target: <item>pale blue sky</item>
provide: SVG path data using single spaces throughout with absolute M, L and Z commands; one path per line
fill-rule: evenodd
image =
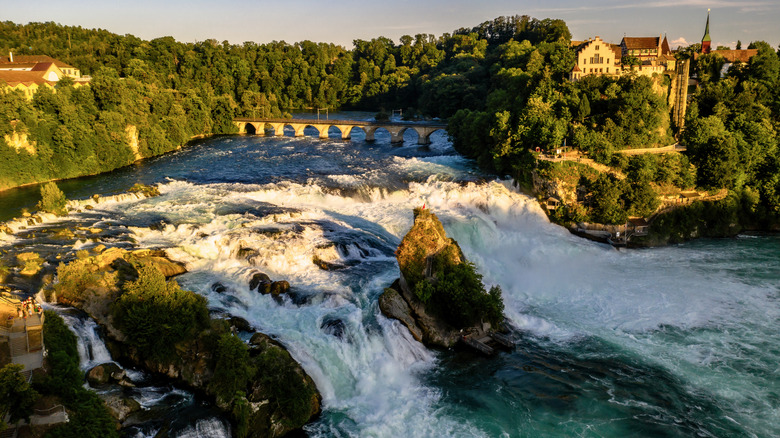
M 579 1 L 495 0 L 362 0 L 327 1 L 297 0 L 274 1 L 262 0 L 94 0 L 70 1 L 38 0 L 34 1 L 0 0 L 0 19 L 21 23 L 33 21 L 50 21 L 89 28 L 103 28 L 119 34 L 131 34 L 147 39 L 170 35 L 181 41 L 213 39 L 235 43 L 254 41 L 260 43 L 281 40 L 291 43 L 303 40 L 334 42 L 351 49 L 353 40 L 385 36 L 397 41 L 403 34 L 431 33 L 437 36 L 461 27 L 470 27 L 502 15 L 526 14 L 538 18 L 560 18 L 566 21 L 575 39 L 584 39 L 598 35 L 608 42 L 619 43 L 623 36 L 650 36 L 666 34 L 673 46 L 701 41 L 708 8 L 711 8 L 711 34 L 713 45 L 734 45 L 738 39 L 746 46 L 752 40 L 765 40 L 776 48 L 780 42 L 780 0 L 668 0 L 622 1 L 600 0 Z

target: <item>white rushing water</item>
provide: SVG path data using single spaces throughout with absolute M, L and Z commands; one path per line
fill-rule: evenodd
M 79 357 L 80 368 L 86 371 L 98 365 L 106 363 L 113 362 L 110 354 L 99 332 L 99 328 L 95 321 L 87 317 L 80 317 L 66 313 L 60 313 L 69 328 L 77 337 L 77 346 Z
M 777 347 L 761 348 L 776 332 L 778 287 L 734 275 L 731 259 L 693 245 L 642 251 L 622 251 L 576 238 L 548 221 L 536 202 L 501 182 L 458 184 L 445 175 L 461 168 L 458 157 L 436 157 L 432 159 L 396 158 L 395 165 L 433 176 L 423 183 L 410 183 L 405 191 L 369 187 L 353 175 L 329 175 L 343 187 L 355 188 L 350 194 L 326 189 L 315 181 L 304 184 L 288 182 L 260 185 L 234 184 L 196 184 L 173 180 L 161 186 L 161 197 L 95 207 L 128 218 L 164 217 L 165 225 L 154 230 L 144 227 L 131 228 L 140 246 L 169 248 L 169 255 L 186 263 L 189 272 L 178 280 L 185 286 L 208 297 L 210 305 L 246 319 L 258 329 L 282 341 L 313 378 L 323 396 L 325 414 L 320 422 L 307 426 L 310 434 L 335 436 L 489 436 L 474 418 L 463 418 L 442 407 L 443 391 L 422 378 L 438 365 L 437 356 L 412 339 L 406 328 L 381 316 L 375 299 L 398 275 L 393 251 L 412 223 L 412 208 L 424 205 L 440 217 L 449 235 L 457 240 L 467 257 L 476 264 L 488 285 L 498 284 L 503 288 L 507 314 L 513 325 L 544 344 L 564 349 L 587 337 L 597 338 L 626 355 L 671 373 L 696 391 L 704 389 L 716 396 L 733 421 L 749 434 L 759 436 L 780 424 L 777 403 Z M 248 281 L 257 270 L 267 273 L 273 280 L 289 280 L 295 299 L 285 298 L 282 303 L 249 290 Z M 743 368 L 746 356 L 773 369 L 745 373 Z M 321 329 L 322 324 L 338 320 L 345 332 L 340 338 Z M 326 272 L 313 264 L 314 258 L 350 267 Z M 218 282 L 228 290 L 219 294 L 211 289 Z

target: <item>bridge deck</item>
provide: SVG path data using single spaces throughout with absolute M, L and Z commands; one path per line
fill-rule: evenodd
M 396 127 L 412 127 L 447 128 L 447 123 L 421 122 L 394 122 L 366 121 L 339 119 L 296 119 L 274 118 L 235 118 L 234 122 L 261 123 L 275 123 L 296 124 L 319 125 L 338 125 L 361 126 L 370 126 L 385 127 L 389 126 Z

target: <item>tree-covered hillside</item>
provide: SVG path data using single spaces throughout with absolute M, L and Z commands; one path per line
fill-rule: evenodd
M 236 116 L 281 116 L 290 109 L 315 107 L 375 109 L 400 107 L 432 116 L 449 116 L 462 107 L 483 107 L 489 80 L 486 58 L 492 55 L 487 41 L 506 41 L 521 35 L 534 41 L 569 38 L 568 29 L 558 20 L 537 20 L 524 16 L 497 20 L 473 29 L 464 29 L 437 38 L 432 35 L 403 36 L 398 44 L 382 36 L 368 41 L 356 40 L 351 51 L 337 45 L 305 41 L 291 45 L 284 42 L 231 44 L 208 40 L 196 43 L 181 43 L 168 36 L 147 42 L 131 35 L 118 35 L 105 31 L 47 23 L 19 24 L 0 22 L 0 53 L 45 54 L 73 65 L 94 78 L 90 87 L 74 88 L 69 80 L 60 81 L 55 92 L 43 91 L 28 102 L 21 93 L 0 92 L 0 172 L 0 190 L 22 184 L 98 173 L 129 164 L 137 158 L 154 156 L 175 149 L 196 135 L 233 133 L 237 130 L 230 121 Z M 26 134 L 28 147 L 10 147 L 4 135 Z

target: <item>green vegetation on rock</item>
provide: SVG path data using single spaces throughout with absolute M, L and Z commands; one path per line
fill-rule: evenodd
M 138 279 L 124 284 L 122 294 L 113 306 L 113 315 L 117 328 L 125 334 L 127 343 L 136 348 L 146 356 L 159 360 L 171 359 L 176 356 L 176 344 L 202 331 L 209 324 L 208 311 L 205 298 L 190 291 L 182 290 L 175 280 L 166 282 L 165 276 L 156 266 L 145 264 L 138 267 Z
M 166 281 L 166 277 L 181 273 L 179 266 L 163 257 L 159 251 L 142 250 L 130 251 L 112 248 L 91 255 L 85 251 L 78 254 L 78 258 L 58 268 L 59 283 L 53 287 L 58 300 L 75 306 L 85 311 L 106 329 L 109 348 L 116 359 L 128 360 L 151 371 L 176 378 L 215 397 L 219 407 L 232 415 L 238 436 L 280 436 L 304 425 L 321 407 L 315 384 L 284 348 L 258 333 L 253 336 L 261 338 L 250 347 L 231 332 L 230 325 L 225 319 L 210 319 L 204 296 L 184 290 L 173 280 Z
M 499 286 L 486 291 L 480 275 L 473 264 L 467 261 L 456 242 L 452 238 L 447 238 L 443 226 L 437 217 L 427 209 L 417 208 L 414 212 L 414 224 L 397 249 L 396 254 L 401 272 L 408 286 L 418 299 L 426 306 L 426 310 L 440 317 L 454 328 L 461 328 L 474 326 L 484 321 L 496 326 L 503 321 L 503 303 Z
M 159 196 L 160 194 L 159 188 L 156 186 L 152 186 L 139 183 L 135 183 L 128 191 L 131 193 L 140 193 L 146 196 L 146 197 L 150 197 Z
M 215 354 L 216 361 L 214 374 L 210 386 L 211 391 L 224 403 L 230 403 L 235 399 L 240 398 L 247 386 L 248 381 L 254 376 L 257 370 L 250 362 L 249 350 L 246 344 L 234 334 L 225 333 L 220 336 Z
M 61 216 L 65 215 L 67 212 L 66 208 L 67 200 L 64 194 L 54 182 L 49 182 L 41 186 L 41 200 L 36 206 L 39 210 Z

